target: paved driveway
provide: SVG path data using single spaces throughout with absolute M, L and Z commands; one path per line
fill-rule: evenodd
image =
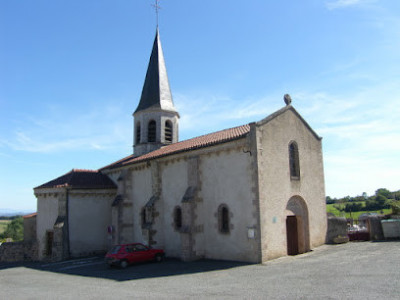
M 173 260 L 168 260 L 160 264 L 152 263 L 131 266 L 124 270 L 107 268 L 103 263 L 101 258 L 92 258 L 53 264 L 0 265 L 0 298 L 9 299 L 129 299 L 135 298 L 170 299 L 204 298 L 275 299 L 400 299 L 400 242 L 362 242 L 331 246 L 322 246 L 309 253 L 293 257 L 285 257 L 262 264 L 254 265 L 217 261 L 204 261 L 185 263 Z

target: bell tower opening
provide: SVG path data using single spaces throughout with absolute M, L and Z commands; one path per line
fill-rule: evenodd
M 164 132 L 165 138 L 165 142 L 168 143 L 172 143 L 173 141 L 173 126 L 171 121 L 167 120 L 165 123 L 165 134 Z
M 156 126 L 156 122 L 153 120 L 151 120 L 148 124 L 148 137 L 147 142 L 152 143 L 156 142 L 156 133 L 157 129 Z

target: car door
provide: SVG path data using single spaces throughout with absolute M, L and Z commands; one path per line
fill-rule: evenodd
M 137 260 L 134 249 L 134 246 L 132 245 L 127 245 L 126 247 L 125 245 L 126 258 L 130 264 L 131 263 L 136 262 Z
M 135 253 L 140 261 L 147 261 L 153 259 L 151 256 L 151 251 L 148 250 L 150 249 L 145 246 L 140 244 L 136 244 L 138 245 L 135 245 Z

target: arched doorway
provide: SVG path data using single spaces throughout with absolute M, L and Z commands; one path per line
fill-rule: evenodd
M 298 196 L 293 196 L 288 202 L 286 208 L 286 224 L 287 246 L 287 251 L 288 255 L 295 255 L 303 253 L 310 251 L 309 224 L 308 209 L 304 199 Z

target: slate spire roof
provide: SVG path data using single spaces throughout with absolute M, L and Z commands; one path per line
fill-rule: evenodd
M 174 106 L 166 69 L 163 52 L 161 45 L 160 37 L 158 28 L 157 28 L 149 63 L 143 88 L 139 104 L 134 113 L 151 108 L 154 109 L 160 109 L 173 112 L 177 112 Z

